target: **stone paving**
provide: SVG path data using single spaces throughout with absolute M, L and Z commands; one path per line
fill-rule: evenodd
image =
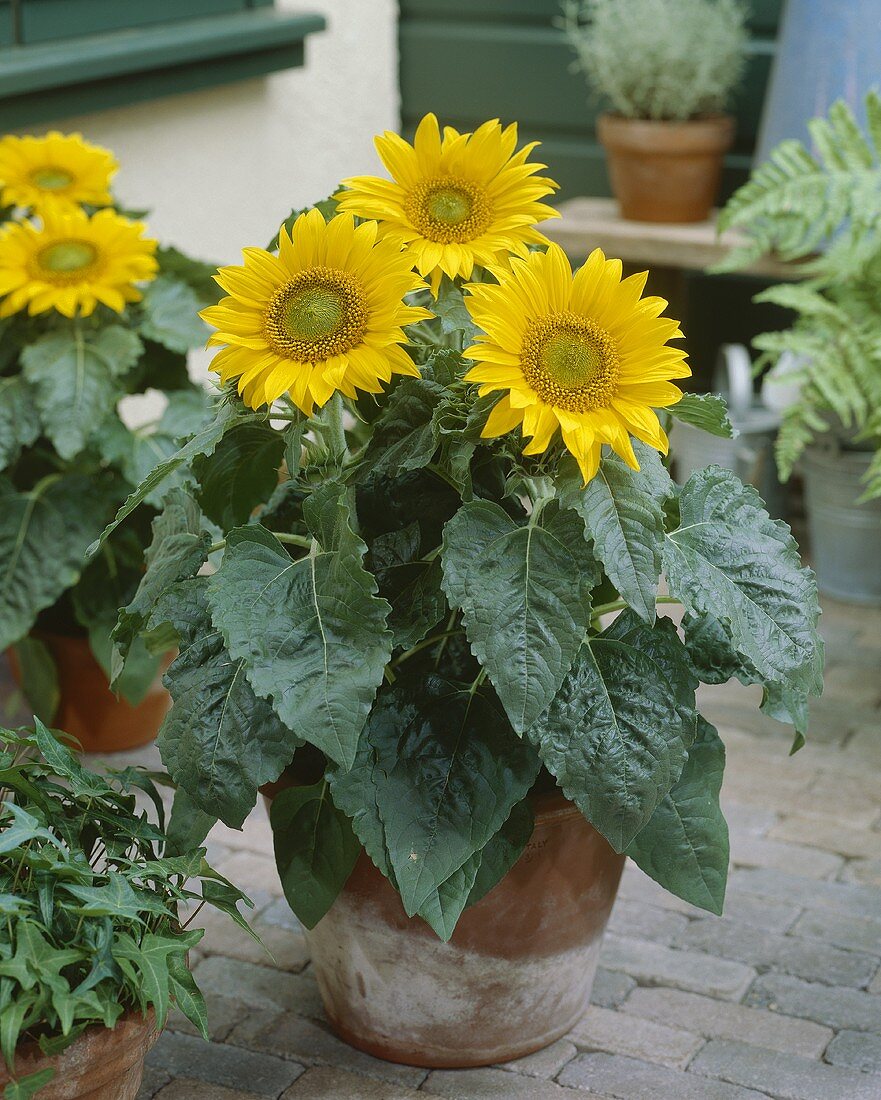
M 503 1066 L 465 1071 L 428 1071 L 382 1062 L 345 1046 L 327 1028 L 302 932 L 280 895 L 265 811 L 258 805 L 240 834 L 219 825 L 209 839 L 211 860 L 257 902 L 255 926 L 271 955 L 225 920 L 211 916 L 194 970 L 208 1002 L 212 1043 L 206 1044 L 176 1015 L 150 1056 L 139 1100 L 418 1100 L 422 1097 L 576 1100 L 587 1095 L 626 1100 L 881 1100 L 881 614 L 826 601 L 822 627 L 829 648 L 825 696 L 815 705 L 808 747 L 790 760 L 788 732 L 758 714 L 754 690 L 735 685 L 703 689 L 703 710 L 722 732 L 729 754 L 722 799 L 731 828 L 732 871 L 724 917 L 711 917 L 664 893 L 634 866 L 628 865 L 606 937 L 590 1010 L 570 1034 L 542 1052 Z M 154 764 L 150 750 L 130 756 Z

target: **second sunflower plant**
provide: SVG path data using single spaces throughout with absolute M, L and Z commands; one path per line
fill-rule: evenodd
M 265 785 L 286 774 L 290 786 L 273 803 L 276 857 L 288 900 L 305 925 L 315 925 L 341 890 L 362 848 L 399 891 L 407 914 L 420 914 L 446 939 L 466 905 L 505 874 L 530 838 L 529 792 L 558 786 L 606 838 L 670 891 L 714 913 L 722 909 L 728 862 L 727 829 L 718 805 L 725 750 L 717 732 L 696 710 L 695 687 L 731 678 L 763 685 L 763 710 L 805 734 L 809 697 L 821 691 L 822 653 L 815 586 L 786 525 L 770 519 L 755 491 L 714 466 L 676 487 L 663 461 L 671 415 L 723 436 L 731 430 L 719 399 L 682 394 L 675 381 L 688 376 L 678 323 L 663 316 L 664 300 L 644 295 L 645 276 L 622 277 L 621 264 L 595 251 L 577 273 L 535 226 L 554 212 L 542 202 L 555 190 L 511 128 L 492 122 L 463 135 L 428 116 L 410 144 L 390 133 L 376 143 L 392 179 L 355 177 L 332 199 L 290 217 L 269 249 L 246 248 L 242 266 L 221 269 L 216 278 L 227 297 L 206 310 L 221 384 L 213 420 L 143 481 L 104 536 L 186 467 L 190 488 L 172 487 L 154 527 L 145 575 L 113 632 L 118 670 L 138 637 L 157 650 L 180 648 L 165 680 L 175 701 L 158 742 L 197 844 L 216 818 L 239 828 Z M 683 605 L 681 629 L 661 612 Z

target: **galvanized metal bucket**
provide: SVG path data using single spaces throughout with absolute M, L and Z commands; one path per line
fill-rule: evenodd
M 862 479 L 872 458 L 872 453 L 840 450 L 832 440 L 828 446 L 807 449 L 802 463 L 813 564 L 821 592 L 846 602 L 868 606 L 881 606 L 881 499 L 857 504 L 864 490 Z
M 762 497 L 771 516 L 781 518 L 786 510 L 786 494 L 777 477 L 773 449 L 779 423 L 779 414 L 765 407 L 753 394 L 751 359 L 744 345 L 723 345 L 720 349 L 715 379 L 716 385 L 727 399 L 730 418 L 738 433 L 734 439 L 718 438 L 687 424 L 676 422 L 670 432 L 674 473 L 681 484 L 694 472 L 714 463 L 734 472 L 746 483 L 753 485 Z

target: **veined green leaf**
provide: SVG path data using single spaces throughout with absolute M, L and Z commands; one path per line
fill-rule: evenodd
M 16 462 L 22 449 L 34 443 L 39 436 L 41 428 L 40 419 L 36 407 L 34 394 L 28 382 L 20 374 L 7 377 L 0 377 L 0 471 Z
M 729 418 L 726 403 L 719 395 L 710 393 L 699 394 L 691 393 L 684 393 L 681 399 L 666 410 L 676 419 L 719 437 L 732 438 L 738 435 Z
M 224 530 L 246 523 L 256 507 L 267 501 L 278 483 L 278 472 L 285 450 L 285 435 L 264 423 L 244 423 L 225 435 L 211 456 L 195 458 L 194 468 L 199 484 L 198 494 L 199 502 L 206 515 Z
M 144 314 L 139 329 L 144 336 L 161 344 L 170 350 L 181 353 L 204 345 L 210 333 L 210 328 L 199 318 L 199 311 L 204 304 L 190 286 L 182 280 L 165 275 L 161 275 L 145 287 L 141 307 Z

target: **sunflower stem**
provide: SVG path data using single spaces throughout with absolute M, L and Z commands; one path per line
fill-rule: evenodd
M 458 630 L 448 630 L 434 635 L 418 643 L 395 659 L 391 664 L 391 668 L 397 668 L 400 664 L 409 659 L 424 649 L 436 644 L 441 641 L 457 634 L 462 633 Z
M 291 545 L 306 549 L 311 549 L 313 540 L 309 537 L 283 532 L 269 531 L 278 541 L 284 544 Z M 227 544 L 227 539 L 221 539 L 210 546 L 208 550 L 209 555 L 224 548 Z

